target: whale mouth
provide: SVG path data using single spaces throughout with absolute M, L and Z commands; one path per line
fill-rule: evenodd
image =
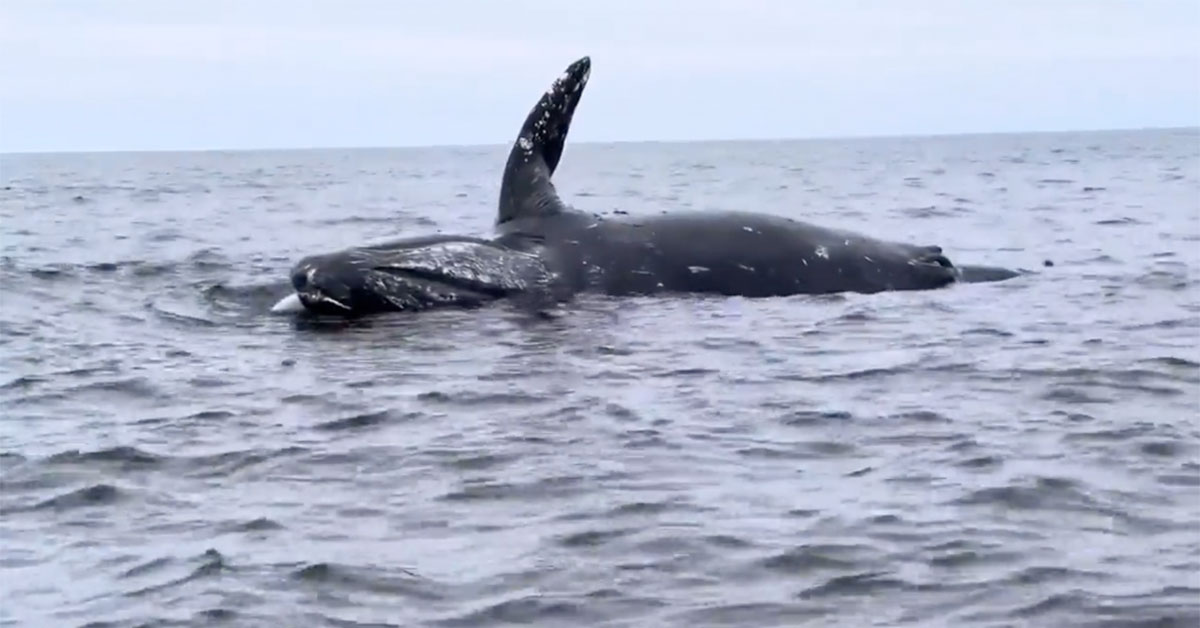
M 455 303 L 467 305 L 490 301 L 505 295 L 504 289 L 446 276 L 436 273 L 390 268 L 376 268 L 364 275 L 361 288 L 352 290 L 339 281 L 319 286 L 309 281 L 296 281 L 294 296 L 305 311 L 320 315 L 347 317 L 379 311 L 416 311 L 438 304 Z
M 962 280 L 962 271 L 947 257 L 938 250 L 934 250 L 908 260 L 909 265 L 919 269 L 923 274 L 930 273 L 940 278 L 944 283 L 953 283 Z
M 341 281 L 330 281 L 328 277 L 318 273 L 317 268 L 311 265 L 303 265 L 294 272 L 291 278 L 296 297 L 302 306 L 308 311 L 319 314 L 333 314 L 344 315 L 354 310 L 350 303 L 353 291 Z
M 918 260 L 919 262 L 943 267 L 949 269 L 954 269 L 955 265 L 944 255 L 940 254 L 934 254 L 922 258 Z
M 316 311 L 335 311 L 348 312 L 352 311 L 352 307 L 326 294 L 320 290 L 316 289 L 296 293 L 299 300 L 306 308 Z

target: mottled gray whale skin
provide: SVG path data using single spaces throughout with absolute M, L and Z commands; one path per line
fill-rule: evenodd
M 510 151 L 503 174 L 495 228 L 508 247 L 522 248 L 524 242 L 536 242 L 541 254 L 573 291 L 593 291 L 613 295 L 683 292 L 761 297 L 844 292 L 870 292 L 937 289 L 965 278 L 938 246 L 893 242 L 759 212 L 741 211 L 678 212 L 655 216 L 602 217 L 567 206 L 558 195 L 551 178 L 561 158 L 573 116 L 590 76 L 591 58 L 583 57 L 571 64 L 531 109 Z M 1002 269 L 977 267 L 970 280 L 988 281 L 1016 275 Z
M 569 298 L 569 293 L 561 290 L 557 277 L 530 242 L 524 242 L 520 251 L 483 238 L 449 235 L 426 235 L 306 257 L 295 264 L 290 273 L 291 283 L 300 304 L 312 314 L 353 317 L 386 312 L 417 311 L 443 307 L 473 308 L 499 299 L 520 297 L 537 307 L 544 307 Z M 285 299 L 275 306 L 280 309 L 290 299 Z

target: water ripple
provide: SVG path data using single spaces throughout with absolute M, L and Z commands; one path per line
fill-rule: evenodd
M 954 261 L 1035 269 L 1019 280 L 925 292 L 759 299 L 583 297 L 552 320 L 529 321 L 502 307 L 336 323 L 264 314 L 288 290 L 287 269 L 303 255 L 360 242 L 439 231 L 482 234 L 491 228 L 496 183 L 479 178 L 503 162 L 504 147 L 3 157 L 0 342 L 0 575 L 6 585 L 0 626 L 490 626 L 506 624 L 640 626 L 949 625 L 1192 626 L 1200 622 L 1200 501 L 1200 357 L 1195 244 L 1200 238 L 1195 202 L 1200 146 L 1195 129 L 1139 132 L 795 142 L 573 146 L 569 199 L 590 211 L 615 216 L 750 207 L 901 240 L 941 245 Z

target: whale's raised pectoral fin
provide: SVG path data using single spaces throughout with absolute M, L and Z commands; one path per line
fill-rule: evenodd
M 573 115 L 590 75 L 590 58 L 585 56 L 572 63 L 541 97 L 529 113 L 511 150 L 503 174 L 498 207 L 497 225 L 523 217 L 549 215 L 561 211 L 563 204 L 550 180 L 561 158 Z

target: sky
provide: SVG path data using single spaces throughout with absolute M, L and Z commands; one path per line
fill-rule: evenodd
M 572 142 L 830 137 L 1200 126 L 1200 0 L 735 0 L 436 0 L 172 0 L 1 0 L 0 5 L 0 152 L 223 149 L 508 144 L 538 97 L 570 62 L 586 54 L 592 58 L 592 77 L 571 129 Z

